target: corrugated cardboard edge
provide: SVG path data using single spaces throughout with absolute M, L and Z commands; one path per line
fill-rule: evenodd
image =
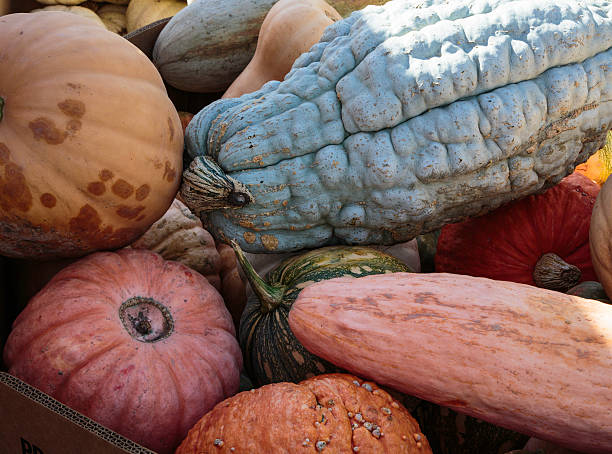
M 162 19 L 147 25 L 123 36 L 126 39 L 137 47 L 151 59 L 152 52 L 157 38 L 159 34 L 166 24 L 170 21 L 171 17 Z
M 72 423 L 128 453 L 137 454 L 155 454 L 154 452 L 116 433 L 56 400 L 48 395 L 13 376 L 4 372 L 0 372 L 0 384 L 4 385 L 14 390 L 24 397 L 44 407 Z

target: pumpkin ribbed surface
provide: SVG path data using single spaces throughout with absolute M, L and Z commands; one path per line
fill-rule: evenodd
M 166 212 L 178 188 L 182 166 L 183 137 L 177 112 L 167 95 L 162 79 L 152 63 L 140 50 L 123 38 L 75 14 L 42 11 L 35 14 L 11 14 L 0 18 L 0 103 L 1 107 L 0 128 L 0 253 L 7 256 L 51 259 L 66 256 L 77 256 L 101 249 L 114 249 L 129 244 Z
M 238 391 L 241 356 L 232 321 L 218 292 L 198 273 L 177 262 L 165 261 L 159 255 L 149 251 L 125 249 L 115 253 L 95 253 L 63 269 L 31 301 L 15 321 L 4 351 L 4 358 L 10 373 L 105 426 L 161 454 L 172 452 L 195 422 L 218 402 Z
M 596 184 L 581 174 L 575 173 L 564 179 L 557 185 L 543 193 L 526 197 L 482 216 L 469 219 L 463 222 L 444 226 L 438 240 L 435 262 L 436 271 L 468 275 L 535 285 L 534 272 L 538 263 L 545 254 L 552 253 L 579 270 L 579 281 L 596 280 L 591 259 L 589 244 L 589 230 L 591 214 L 599 189 Z M 544 268 L 548 264 L 539 262 Z M 568 289 L 578 282 L 564 289 Z

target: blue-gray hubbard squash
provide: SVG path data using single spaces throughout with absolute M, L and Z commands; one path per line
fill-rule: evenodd
M 556 184 L 603 145 L 612 120 L 612 1 L 599 0 L 459 0 L 449 3 L 442 0 L 396 0 L 378 7 L 369 7 L 329 26 L 309 52 L 301 55 L 283 81 L 271 81 L 257 91 L 235 99 L 221 99 L 199 111 L 186 130 L 186 150 L 194 160 L 185 172 L 181 195 L 191 210 L 206 216 L 207 230 L 223 240 L 236 239 L 246 252 L 282 252 L 337 243 L 360 244 L 392 244 L 487 211 Z

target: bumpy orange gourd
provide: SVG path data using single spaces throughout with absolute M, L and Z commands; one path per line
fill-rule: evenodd
M 4 350 L 4 359 L 10 373 L 105 426 L 161 454 L 172 452 L 199 418 L 219 402 L 238 392 L 241 355 L 231 318 L 219 294 L 202 275 L 177 262 L 164 260 L 160 255 L 146 250 L 124 249 L 117 252 L 97 252 L 64 268 L 33 298 L 15 321 Z
M 592 214 L 589 235 L 592 262 L 596 274 L 604 288 L 607 295 L 612 295 L 612 179 L 609 178 L 603 185 L 595 203 Z
M 318 42 L 325 28 L 341 18 L 340 14 L 331 6 L 322 0 L 280 0 L 268 12 L 261 26 L 254 56 L 246 67 L 225 92 L 223 98 L 236 97 L 255 91 L 267 82 L 273 80 L 282 80 L 289 71 L 295 60 L 303 53 L 309 50 L 311 46 Z
M 358 453 L 403 454 L 432 454 L 429 443 L 414 419 L 404 407 L 373 382 L 365 381 L 348 374 L 324 374 L 297 383 L 284 382 L 267 385 L 250 391 L 242 392 L 221 402 L 211 411 L 201 418 L 174 454 L 229 453 L 310 453 L 351 454 Z
M 81 255 L 98 249 L 114 249 L 128 244 L 141 234 L 166 211 L 176 194 L 181 176 L 183 137 L 177 112 L 167 95 L 162 79 L 150 60 L 128 41 L 84 18 L 66 12 L 41 12 L 34 14 L 12 14 L 0 18 L 0 186 L 0 255 L 47 259 Z

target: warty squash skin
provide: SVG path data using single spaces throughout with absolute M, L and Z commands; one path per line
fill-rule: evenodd
M 186 150 L 194 160 L 185 172 L 181 196 L 194 213 L 205 213 L 207 228 L 216 238 L 235 239 L 246 252 L 281 252 L 334 244 L 392 244 L 490 210 L 503 204 L 553 186 L 603 145 L 612 120 L 612 1 L 540 0 L 457 2 L 398 0 L 365 9 L 327 27 L 320 41 L 298 59 L 283 81 L 271 81 L 255 92 L 214 102 L 198 113 L 186 129 Z M 214 197 L 215 188 L 234 185 L 242 203 L 229 203 L 231 188 Z M 226 174 L 211 170 L 210 159 Z
M 296 298 L 303 289 L 316 282 L 341 276 L 360 276 L 374 274 L 412 271 L 408 266 L 396 258 L 372 248 L 353 246 L 339 246 L 316 249 L 286 259 L 268 273 L 265 281 L 257 274 L 237 244 L 232 242 L 238 260 L 255 294 L 249 298 L 240 321 L 239 338 L 247 372 L 257 386 L 278 382 L 297 382 L 322 373 L 341 372 L 336 366 L 311 354 L 295 338 L 288 325 L 288 315 Z
M 128 41 L 85 18 L 62 12 L 40 12 L 35 14 L 11 14 L 0 18 L 0 111 L 0 253 L 12 257 L 49 259 L 81 255 L 100 249 L 116 249 L 132 242 L 164 213 L 171 203 L 178 188 L 182 166 L 183 137 L 177 112 L 167 95 L 162 79 L 149 59 Z
M 178 261 L 201 274 L 220 292 L 227 307 L 234 321 L 237 332 L 239 320 L 246 303 L 246 284 L 241 278 L 238 271 L 238 264 L 232 248 L 224 243 L 217 244 L 212 236 L 204 229 L 200 220 L 190 212 L 188 208 L 179 200 L 175 199 L 166 213 L 147 230 L 148 231 L 129 246 L 138 249 L 147 249 L 160 254 L 164 259 Z
M 406 454 L 432 454 L 431 449 L 425 436 L 414 419 L 402 405 L 374 383 L 348 374 L 324 374 L 303 381 L 298 384 L 282 382 L 268 385 L 246 392 L 242 392 L 221 402 L 199 420 L 174 454 L 231 453 L 308 453 L 353 454 L 357 453 Z
M 589 239 L 593 264 L 596 274 L 603 286 L 607 295 L 612 295 L 612 179 L 608 178 L 602 187 L 594 206 L 591 221 Z
M 279 0 L 268 12 L 263 22 L 258 36 L 257 45 L 254 56 L 246 67 L 223 94 L 223 98 L 236 97 L 258 90 L 263 85 L 271 80 L 282 80 L 289 71 L 295 60 L 303 53 L 309 50 L 320 38 L 325 28 L 341 18 L 337 11 L 323 0 Z
M 357 278 L 339 278 L 314 284 L 303 290 L 294 303 L 289 316 L 289 324 L 297 339 L 311 352 L 351 372 L 397 390 L 507 428 L 586 453 L 612 453 L 612 380 L 612 305 L 521 284 L 467 276 L 438 273 L 421 274 L 395 273 Z
M 177 262 L 163 260 L 158 254 L 144 250 L 124 249 L 115 253 L 103 252 L 92 254 L 63 269 L 31 301 L 16 319 L 4 349 L 4 359 L 10 373 L 105 426 L 160 454 L 172 453 L 194 423 L 217 403 L 238 391 L 241 356 L 232 321 L 220 295 L 203 276 Z

